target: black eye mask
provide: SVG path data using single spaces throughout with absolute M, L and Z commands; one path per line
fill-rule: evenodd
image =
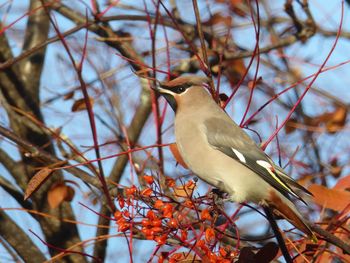
M 183 92 L 188 88 L 194 84 L 191 83 L 186 83 L 179 85 L 170 87 L 165 85 L 161 85 L 161 87 L 177 94 L 181 94 Z

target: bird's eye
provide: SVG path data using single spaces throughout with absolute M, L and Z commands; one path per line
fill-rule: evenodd
M 177 93 L 181 93 L 185 91 L 185 88 L 180 86 L 180 87 L 177 88 Z

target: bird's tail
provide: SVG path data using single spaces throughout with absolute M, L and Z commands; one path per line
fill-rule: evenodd
M 270 197 L 268 203 L 268 204 L 272 209 L 274 213 L 274 214 L 282 216 L 284 218 L 290 222 L 290 223 L 303 232 L 308 235 L 308 236 L 315 244 L 318 241 L 316 236 L 308 224 L 303 218 L 301 214 L 297 211 L 295 206 L 291 201 L 284 197 L 285 196 L 280 195 L 274 191 L 270 191 Z

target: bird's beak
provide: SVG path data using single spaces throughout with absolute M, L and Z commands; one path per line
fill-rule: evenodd
M 176 101 L 174 97 L 174 93 L 161 84 L 159 84 L 161 85 L 154 88 L 153 88 L 154 90 L 165 98 L 171 107 L 174 111 L 176 113 L 177 105 Z
M 173 92 L 172 92 L 169 90 L 165 88 L 157 86 L 158 87 L 153 88 L 154 90 L 162 95 L 168 94 L 173 96 Z
M 174 96 L 174 92 L 173 91 L 172 92 L 170 88 L 166 83 L 168 82 L 158 82 L 158 85 L 155 87 L 153 89 L 162 95 L 167 94 Z

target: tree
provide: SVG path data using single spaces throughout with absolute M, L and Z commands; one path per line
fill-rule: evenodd
M 349 231 L 350 176 L 346 176 L 349 164 L 347 74 L 348 61 L 344 56 L 350 33 L 344 22 L 344 13 L 349 7 L 338 1 L 326 4 L 332 14 L 317 2 L 287 0 L 283 1 L 185 1 L 80 1 L 67 2 L 43 0 L 6 1 L 1 4 L 0 47 L 1 140 L 0 157 L 1 169 L 0 184 L 1 188 L 0 231 L 3 258 L 9 261 L 41 262 L 49 259 L 62 262 L 114 262 L 117 255 L 121 261 L 218 262 L 267 262 L 290 255 L 296 262 L 350 260 Z M 210 90 L 215 100 L 277 161 L 315 195 L 309 206 L 302 209 L 312 220 L 320 241 L 315 244 L 289 225 L 281 225 L 283 241 L 276 243 L 269 224 L 255 205 L 222 203 L 220 195 L 188 173 L 173 143 L 172 126 L 173 114 L 163 99 L 158 99 L 150 87 L 187 73 L 206 75 L 212 79 Z M 279 247 L 286 246 L 288 252 L 281 254 Z M 85 223 L 95 220 L 91 226 Z

